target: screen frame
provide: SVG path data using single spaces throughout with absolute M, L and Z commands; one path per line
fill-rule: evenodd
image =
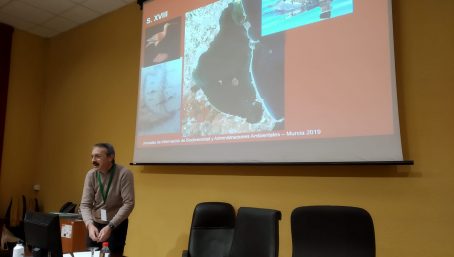
M 187 161 L 184 157 L 182 161 L 174 160 L 166 160 L 154 162 L 143 162 L 137 161 L 136 152 L 137 150 L 139 155 L 149 155 L 148 150 L 143 149 L 139 150 L 135 149 L 134 160 L 130 165 L 247 165 L 281 165 L 285 166 L 304 165 L 414 165 L 414 160 L 403 160 L 399 158 L 383 158 L 383 160 L 351 161 L 348 160 L 344 161 L 334 160 L 310 161 L 292 161 L 292 157 L 285 161 L 276 161 L 272 160 L 268 161 L 264 160 L 249 160 L 238 162 L 232 159 L 222 162 L 215 160 L 213 162 L 209 161 Z M 402 146 L 400 136 L 400 131 L 398 110 L 397 103 L 396 83 L 395 72 L 393 34 L 391 25 L 390 32 L 390 43 L 389 41 L 391 60 L 391 65 L 390 69 L 393 80 L 391 82 L 393 86 L 391 93 L 395 106 L 393 106 L 394 128 L 394 134 L 384 136 L 387 137 L 399 137 L 400 147 Z M 142 10 L 144 2 L 153 2 L 153 0 L 138 0 L 137 2 Z M 390 8 L 389 21 L 392 25 L 392 12 Z M 160 160 L 159 153 L 157 160 Z M 402 149 L 400 148 L 400 151 L 402 155 Z M 208 146 L 206 150 L 211 148 Z M 389 4 L 392 2 L 389 0 Z M 246 143 L 245 146 L 248 148 Z
M 162 165 L 167 166 L 213 166 L 256 166 L 260 165 L 279 166 L 325 166 L 348 165 L 414 165 L 414 160 L 403 160 L 401 161 L 381 161 L 347 162 L 251 162 L 247 163 L 243 162 L 233 163 L 223 163 L 219 162 L 213 163 L 157 163 L 144 163 L 132 162 L 128 164 L 135 166 L 147 166 L 154 165 L 158 166 Z

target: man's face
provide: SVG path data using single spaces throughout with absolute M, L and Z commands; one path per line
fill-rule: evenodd
M 94 147 L 91 154 L 93 167 L 102 172 L 107 172 L 110 168 L 113 160 L 113 156 L 107 156 L 107 149 L 100 147 Z

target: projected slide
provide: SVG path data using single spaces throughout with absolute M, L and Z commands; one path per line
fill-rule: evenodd
M 134 162 L 187 162 L 314 161 L 399 159 L 401 155 L 393 60 L 389 0 L 364 1 L 342 0 L 202 0 L 195 1 L 155 0 L 144 3 L 140 80 Z M 385 154 L 364 153 L 364 148 L 373 149 L 378 143 L 386 143 L 396 150 L 379 150 Z M 355 149 L 344 150 L 352 144 Z M 214 153 L 223 153 L 222 158 Z

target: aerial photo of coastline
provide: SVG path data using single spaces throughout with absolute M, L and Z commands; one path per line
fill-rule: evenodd
M 283 51 L 278 51 L 273 55 L 271 50 L 263 51 L 264 46 L 260 46 L 261 42 L 251 35 L 251 25 L 242 1 L 222 0 L 187 13 L 185 19 L 185 43 L 182 130 L 183 136 L 194 136 L 220 134 L 244 133 L 273 130 L 283 124 L 284 89 L 283 76 Z M 262 63 L 277 65 L 276 77 L 281 87 L 273 87 L 274 92 L 278 88 L 274 102 L 280 106 L 278 111 L 273 111 L 272 101 L 263 98 L 267 87 L 259 84 L 257 80 L 266 81 L 266 79 L 257 79 L 265 75 L 266 67 L 262 65 L 263 75 L 253 67 Z M 283 49 L 283 37 L 281 41 L 274 40 L 274 46 Z M 262 49 L 256 53 L 255 49 Z M 275 60 L 265 58 L 266 56 Z

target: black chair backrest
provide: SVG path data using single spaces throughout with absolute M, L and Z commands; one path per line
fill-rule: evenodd
M 59 211 L 61 213 L 75 213 L 77 205 L 78 204 L 76 204 L 72 202 L 65 202 L 67 203 L 63 204 Z
M 375 238 L 373 221 L 369 213 L 365 210 L 361 208 L 344 206 L 306 206 L 294 209 L 291 215 L 291 227 L 293 251 L 292 257 L 316 257 L 320 256 L 329 257 L 375 257 Z
M 245 207 L 241 207 L 238 211 L 234 236 L 230 253 L 230 257 L 277 257 L 279 250 L 279 221 L 281 218 L 281 212 L 277 210 Z
M 189 257 L 224 257 L 228 256 L 232 241 L 235 222 L 235 210 L 231 204 L 220 202 L 205 202 L 197 204 L 194 210 L 189 240 L 189 245 L 187 253 Z

